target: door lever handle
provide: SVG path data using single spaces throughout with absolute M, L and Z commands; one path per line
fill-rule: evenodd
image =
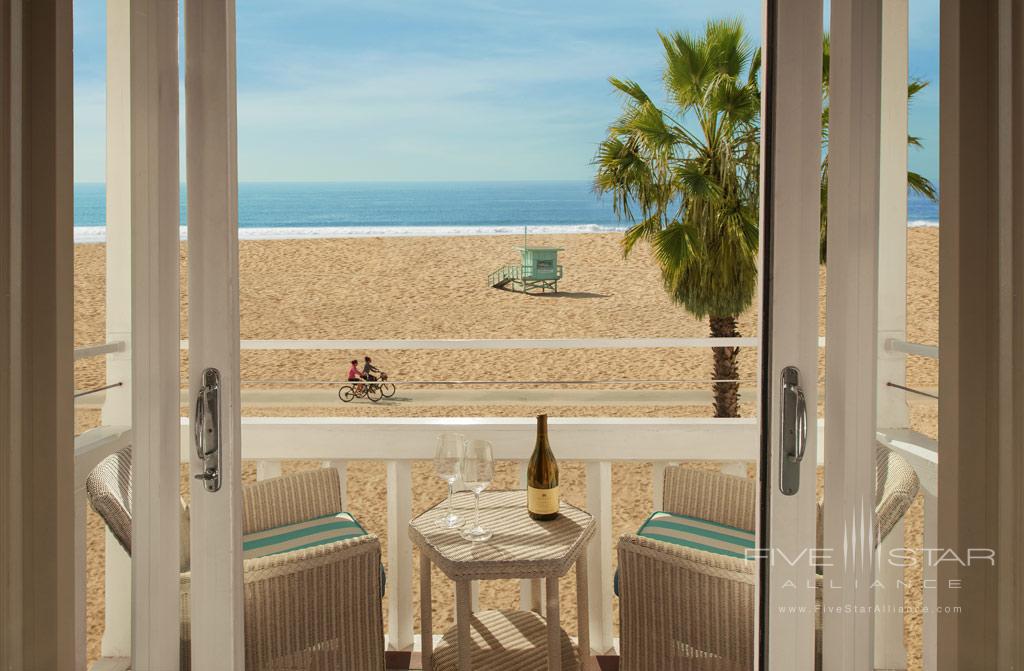
M 197 393 L 193 419 L 193 441 L 197 456 L 203 463 L 203 473 L 195 475 L 195 479 L 202 480 L 208 492 L 217 492 L 221 485 L 220 468 L 221 442 L 220 419 L 220 374 L 216 368 L 206 368 L 202 375 L 202 384 Z
M 801 462 L 806 454 L 808 423 L 806 399 L 800 383 L 800 370 L 793 366 L 788 366 L 782 370 L 781 376 L 780 423 L 780 452 L 781 450 L 779 481 L 780 491 L 785 495 L 794 495 L 799 491 Z

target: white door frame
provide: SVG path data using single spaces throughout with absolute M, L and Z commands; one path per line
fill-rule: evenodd
M 191 480 L 191 545 L 192 553 L 191 618 L 192 667 L 198 671 L 243 671 L 244 663 L 241 526 L 242 522 L 239 367 L 239 336 L 235 4 L 233 0 L 205 0 L 185 3 L 186 121 L 189 275 L 189 337 L 190 409 L 194 408 L 204 369 L 211 367 L 220 371 L 220 491 L 210 493 L 199 480 Z M 205 467 L 192 449 L 190 474 L 202 473 Z
M 819 173 L 821 102 L 822 4 L 820 0 L 764 1 L 765 68 L 762 137 L 762 299 L 761 396 L 762 450 L 760 464 L 759 529 L 761 546 L 771 551 L 762 558 L 757 605 L 761 614 L 761 669 L 810 670 L 814 668 L 814 589 L 814 567 L 809 552 L 815 547 L 816 525 L 816 412 L 817 402 Z M 783 367 L 797 366 L 808 409 L 807 455 L 800 464 L 800 489 L 795 495 L 782 495 L 779 481 L 781 377 Z
M 126 356 L 130 361 L 129 399 L 118 399 L 131 411 L 133 470 L 131 587 L 131 665 L 137 671 L 177 668 L 180 648 L 180 524 L 179 487 L 180 453 L 174 440 L 180 435 L 179 306 L 179 237 L 178 0 L 110 0 L 107 4 L 109 70 L 108 127 L 107 190 L 111 216 L 107 227 L 130 233 L 129 269 L 130 331 Z M 108 250 L 108 263 L 126 262 L 123 248 Z M 127 307 L 108 303 L 108 310 Z

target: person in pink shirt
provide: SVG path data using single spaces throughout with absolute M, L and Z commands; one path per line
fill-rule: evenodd
M 359 370 L 358 364 L 358 360 L 352 360 L 350 363 L 350 368 L 348 372 L 348 382 L 358 382 L 362 380 L 362 376 Z
M 362 393 L 363 387 L 361 383 L 363 379 L 358 367 L 358 360 L 353 359 L 350 363 L 350 368 L 347 375 L 349 383 L 360 383 L 355 385 L 355 389 L 357 393 Z

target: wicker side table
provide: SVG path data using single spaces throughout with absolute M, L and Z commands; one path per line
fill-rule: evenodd
M 563 501 L 558 519 L 540 523 L 528 517 L 525 490 L 483 492 L 480 505 L 481 524 L 494 532 L 490 541 L 475 543 L 462 539 L 458 530 L 443 529 L 436 521 L 445 513 L 442 501 L 410 522 L 409 535 L 421 551 L 421 622 L 424 670 L 438 671 L 536 671 L 543 668 L 546 657 L 548 671 L 570 671 L 581 667 L 590 654 L 587 591 L 586 545 L 595 533 L 595 522 L 590 514 Z M 527 579 L 546 582 L 546 617 L 530 611 L 497 611 L 471 612 L 471 582 L 492 579 Z M 445 634 L 433 656 L 432 641 L 431 562 L 456 583 L 456 626 Z M 579 645 L 579 656 L 560 625 L 559 580 L 576 566 Z

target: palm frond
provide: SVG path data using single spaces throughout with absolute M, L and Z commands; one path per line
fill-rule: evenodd
M 752 56 L 748 72 L 747 85 L 757 87 L 759 84 L 759 77 L 762 64 L 762 51 L 760 47 L 757 47 Z
M 632 225 L 625 231 L 622 242 L 624 256 L 628 257 L 632 252 L 637 244 L 643 241 L 650 242 L 655 239 L 663 224 L 663 219 L 658 213 L 647 218 Z
M 619 91 L 640 104 L 649 103 L 651 99 L 637 82 L 628 79 L 622 80 L 615 77 L 609 77 L 608 81 Z
M 921 78 L 913 78 L 908 83 L 908 102 L 912 101 L 915 95 L 916 95 L 926 88 L 930 83 L 929 81 Z
M 909 171 L 907 177 L 908 183 L 908 187 L 912 192 L 924 197 L 933 202 L 938 201 L 938 193 L 933 183 L 922 175 L 913 171 Z

